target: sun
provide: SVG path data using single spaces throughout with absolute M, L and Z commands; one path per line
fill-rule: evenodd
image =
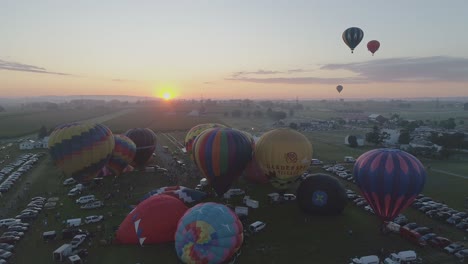
M 163 93 L 162 98 L 167 101 L 171 99 L 172 99 L 172 95 L 168 92 L 164 92 L 166 93 Z

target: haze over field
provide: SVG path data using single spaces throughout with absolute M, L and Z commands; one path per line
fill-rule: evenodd
M 465 33 L 468 2 L 461 0 L 447 2 L 433 1 L 395 1 L 377 4 L 373 1 L 323 1 L 318 3 L 314 1 L 199 1 L 117 1 L 107 2 L 85 1 L 66 2 L 52 1 L 4 1 L 0 10 L 0 33 L 3 37 L 0 47 L 0 97 L 87 95 L 125 95 L 147 97 L 172 97 L 186 99 L 199 98 L 202 94 L 207 98 L 293 99 L 297 96 L 302 99 L 337 98 L 380 98 L 453 97 L 468 96 L 468 37 Z M 340 37 L 346 27 L 361 27 L 365 37 L 352 55 Z M 366 43 L 374 39 L 380 40 L 381 46 L 374 57 L 367 51 Z M 339 95 L 334 88 L 340 83 L 345 87 Z

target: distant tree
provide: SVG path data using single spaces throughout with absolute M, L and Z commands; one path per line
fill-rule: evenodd
M 231 116 L 234 117 L 241 117 L 242 115 L 242 111 L 237 109 L 238 110 L 234 110 L 231 112 Z
M 448 120 L 444 120 L 440 121 L 439 126 L 446 129 L 454 129 L 456 126 L 455 119 L 453 118 L 449 118 Z
M 274 119 L 274 120 L 278 120 L 285 119 L 287 116 L 286 112 L 280 111 L 275 111 L 271 113 L 270 117 Z
M 226 118 L 229 114 L 229 112 L 225 111 L 224 114 L 224 115 Z
M 402 130 L 400 133 L 400 135 L 398 141 L 399 144 L 409 144 L 410 140 L 410 132 L 407 130 Z
M 293 109 L 289 109 L 289 115 L 290 117 L 294 116 L 294 110 Z
M 247 117 L 250 117 L 252 113 L 250 112 L 252 111 L 248 111 L 246 114 Z
M 348 138 L 348 142 L 350 147 L 354 148 L 358 147 L 357 137 L 353 135 L 350 135 Z
M 267 110 L 267 114 L 266 112 L 267 116 L 271 117 L 272 113 L 273 112 L 271 108 L 269 107 Z
M 338 118 L 337 121 L 339 125 L 345 125 L 346 123 L 346 121 L 342 118 Z
M 310 111 L 310 107 L 308 105 L 306 108 L 307 111 Z
M 255 110 L 253 113 L 254 117 L 259 118 L 263 117 L 263 112 L 260 110 Z
M 298 124 L 293 122 L 292 121 L 289 125 L 290 128 L 296 130 L 297 130 L 298 126 Z
M 39 130 L 38 135 L 38 139 L 42 139 L 48 135 L 48 134 L 47 130 L 45 126 L 42 126 Z
M 464 120 L 459 120 L 459 125 L 464 125 Z
M 465 103 L 464 106 L 464 111 L 468 111 L 468 103 Z
M 1 106 L 0 107 L 0 112 L 4 112 L 5 110 L 5 108 Z
M 367 133 L 366 136 L 366 140 L 367 142 L 375 144 L 377 147 L 377 145 L 381 145 L 384 141 L 390 137 L 390 136 L 391 135 L 386 132 L 381 132 L 380 128 L 376 126 L 374 126 L 372 132 Z

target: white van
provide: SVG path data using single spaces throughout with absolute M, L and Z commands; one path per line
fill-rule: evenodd
M 384 263 L 387 264 L 392 264 L 409 263 L 416 262 L 417 258 L 417 255 L 415 251 L 409 250 L 407 251 L 402 251 L 396 254 L 397 253 L 392 253 L 389 257 L 384 260 Z
M 82 221 L 82 219 L 80 218 L 76 218 L 74 219 L 70 219 L 66 220 L 66 223 L 64 223 L 68 226 L 66 227 L 76 227 L 81 225 Z
M 81 204 L 85 204 L 94 200 L 95 200 L 95 196 L 93 195 L 85 195 L 87 196 L 82 196 L 77 199 L 76 202 L 76 203 Z
M 253 233 L 257 233 L 258 232 L 266 227 L 266 223 L 259 221 L 257 221 L 253 223 L 249 226 L 249 231 Z
M 70 244 L 63 244 L 62 246 L 56 249 L 53 253 L 53 260 L 56 261 L 63 261 L 69 256 L 72 254 L 72 245 Z
M 369 256 L 364 256 L 359 258 L 355 258 L 351 259 L 351 263 L 349 264 L 378 264 L 380 263 L 380 259 L 375 255 L 371 255 Z

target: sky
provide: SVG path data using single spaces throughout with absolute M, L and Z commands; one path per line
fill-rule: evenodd
M 228 99 L 235 98 L 270 99 L 370 98 L 454 97 L 468 95 L 468 37 L 466 33 L 468 0 L 437 1 L 425 0 L 366 1 L 331 0 L 327 1 L 289 0 L 268 1 L 244 0 L 99 1 L 91 0 L 70 1 L 4 0 L 0 4 L 0 97 L 63 95 L 123 95 L 159 97 L 168 92 L 174 97 L 187 99 L 198 98 Z M 360 27 L 364 32 L 364 38 L 352 54 L 342 39 L 342 32 L 350 27 Z M 373 57 L 366 47 L 367 42 L 375 39 L 382 44 Z M 344 86 L 340 94 L 335 89 L 340 84 Z

